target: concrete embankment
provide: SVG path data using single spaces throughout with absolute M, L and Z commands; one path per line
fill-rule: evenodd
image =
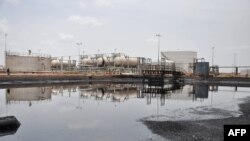
M 140 76 L 129 76 L 113 75 L 95 76 L 91 76 L 79 74 L 38 74 L 40 75 L 34 74 L 35 75 L 30 74 L 27 74 L 23 75 L 11 75 L 9 76 L 5 75 L 1 75 L 0 78 L 0 86 L 15 85 L 34 84 L 42 84 L 47 83 L 45 84 L 68 83 L 87 83 L 104 82 L 123 83 L 141 83 L 142 81 L 142 77 Z
M 56 73 L 38 74 L 34 74 L 30 73 L 32 74 L 14 74 L 7 76 L 9 75 L 0 75 L 0 86 L 19 85 L 41 84 L 45 84 L 77 83 L 107 83 L 105 82 L 114 83 L 142 83 L 143 81 L 143 76 L 141 75 L 92 75 L 80 74 L 82 73 L 76 74 L 70 74 Z M 187 78 L 183 77 L 185 78 L 180 78 L 181 80 L 184 79 L 184 84 L 204 83 L 210 85 L 231 86 L 229 85 L 236 86 L 244 86 L 249 87 L 250 85 L 250 78 L 238 78 L 234 77 L 228 78 L 221 78 L 223 77 L 205 79 L 193 78 Z M 166 79 L 170 79 L 168 78 L 166 77 Z
M 237 86 L 246 87 L 250 87 L 250 78 L 233 77 L 215 77 L 213 78 L 203 79 L 195 78 L 197 79 L 193 78 L 184 78 L 184 83 L 187 84 L 202 83 L 210 85 L 214 85 L 227 86 Z

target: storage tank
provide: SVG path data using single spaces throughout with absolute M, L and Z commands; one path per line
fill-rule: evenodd
M 136 57 L 130 57 L 126 60 L 128 61 L 126 65 L 128 65 L 130 67 L 136 67 L 138 64 L 138 58 Z
M 105 67 L 106 66 L 110 66 L 114 65 L 114 61 L 113 57 L 105 56 L 103 58 Z
M 13 72 L 17 71 L 18 72 L 25 72 L 42 71 L 50 71 L 51 69 L 51 64 L 52 58 L 48 55 L 30 54 L 11 52 L 6 52 L 5 56 L 6 58 L 6 68 L 8 68 Z
M 104 61 L 103 57 L 97 57 L 96 61 L 95 62 L 96 65 L 99 66 L 103 66 L 104 65 Z
M 124 55 L 120 55 L 122 56 L 118 56 L 114 58 L 115 66 L 119 66 L 130 67 L 136 67 L 138 64 L 138 58 L 136 57 L 128 57 Z
M 126 59 L 124 55 L 119 55 L 121 56 L 116 56 L 114 59 L 115 66 L 124 66 L 126 63 Z
M 59 66 L 60 68 L 60 61 L 56 59 L 57 60 L 52 60 L 51 62 L 51 66 L 54 67 L 58 67 Z
M 197 59 L 197 52 L 191 51 L 168 51 L 164 52 L 161 52 L 161 58 L 167 60 L 171 60 L 175 62 L 175 66 L 179 68 L 185 73 L 191 73 L 193 72 L 193 68 L 191 67 L 194 62 L 195 59 Z
M 165 59 L 164 64 L 165 69 L 175 70 L 175 62 L 171 60 L 166 60 Z
M 64 60 L 54 59 L 56 60 L 52 60 L 51 63 L 52 68 L 60 68 L 61 66 L 62 63 L 63 68 L 70 67 L 76 67 L 76 60 Z
M 196 62 L 195 67 L 195 75 L 203 77 L 208 77 L 209 73 L 209 62 Z
M 81 65 L 84 66 L 94 66 L 94 62 L 93 61 L 90 57 L 91 56 L 84 56 L 84 57 L 81 62 Z
M 60 68 L 61 67 L 61 63 L 63 67 L 68 67 L 68 61 L 66 60 L 62 61 L 57 59 L 56 60 L 52 60 L 51 63 L 52 68 Z

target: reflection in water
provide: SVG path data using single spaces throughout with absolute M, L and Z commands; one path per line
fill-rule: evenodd
M 51 102 L 51 95 L 59 95 L 63 96 L 67 95 L 67 97 L 71 97 L 71 93 L 79 92 L 79 99 L 115 102 L 124 102 L 127 100 L 135 98 L 141 99 L 146 98 L 147 105 L 151 104 L 151 99 L 158 98 L 160 99 L 161 106 L 165 105 L 165 99 L 180 100 L 201 100 L 208 99 L 209 91 L 214 92 L 218 92 L 218 86 L 214 85 L 208 86 L 210 85 L 200 83 L 196 83 L 193 85 L 188 85 L 184 86 L 177 83 L 172 84 L 165 84 L 161 86 L 148 85 L 140 84 L 142 85 L 128 84 L 88 84 L 76 86 L 59 86 L 43 87 L 21 88 L 14 88 L 6 89 L 6 100 L 7 104 L 11 104 L 23 102 L 27 102 L 29 106 L 32 106 L 32 102 L 36 101 L 41 102 Z M 237 88 L 234 90 L 237 91 Z
M 209 88 L 208 85 L 204 84 L 201 84 L 200 83 L 192 85 L 194 86 L 194 98 L 197 99 L 198 98 L 203 99 L 207 99 L 208 97 L 208 92 Z
M 99 100 L 114 102 L 123 102 L 129 99 L 136 98 L 137 96 L 137 91 L 138 87 L 134 85 L 122 84 L 124 85 L 106 85 L 102 86 L 94 85 L 88 87 L 84 86 L 80 86 L 79 89 L 81 98 L 84 99 L 93 99 L 98 101 Z
M 9 104 L 19 102 L 28 102 L 30 107 L 31 105 L 32 107 L 32 101 L 45 101 L 45 102 L 50 100 L 51 98 L 51 88 L 47 87 L 34 87 L 32 88 L 11 88 L 6 90 L 6 102 Z
M 184 87 L 177 83 L 172 84 L 166 84 L 161 86 L 147 85 L 123 84 L 100 84 L 90 85 L 90 84 L 75 86 L 61 86 L 43 87 L 21 88 L 11 88 L 6 90 L 6 102 L 9 104 L 24 102 L 28 102 L 29 106 L 32 106 L 32 101 L 47 102 L 51 102 L 51 95 L 53 94 L 55 95 L 60 94 L 61 96 L 65 96 L 65 91 L 67 91 L 66 95 L 71 98 L 71 93 L 79 92 L 79 99 L 87 99 L 99 101 L 119 102 L 123 102 L 130 99 L 135 98 L 141 99 L 142 98 L 146 98 L 147 104 L 151 104 L 151 98 L 160 98 L 161 105 L 165 105 L 165 99 L 173 99 L 191 100 L 204 99 L 208 98 L 208 94 L 209 90 L 212 91 L 218 91 L 218 86 L 209 86 L 205 84 L 194 84 L 193 86 L 189 85 Z
M 6 117 L 0 117 L 0 137 L 2 136 L 11 135 L 15 134 L 18 129 L 20 125 L 20 123 L 16 118 L 15 116 L 8 116 Z

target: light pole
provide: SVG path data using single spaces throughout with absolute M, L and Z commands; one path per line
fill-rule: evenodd
M 236 72 L 236 53 L 234 53 L 234 64 L 235 74 Z
M 117 48 L 115 48 L 115 52 L 113 56 L 114 67 L 115 69 L 115 58 L 117 50 Z
M 159 65 L 160 62 L 160 39 L 161 35 L 160 34 L 156 34 L 156 37 L 158 37 L 158 67 L 160 64 Z
M 79 59 L 79 63 L 81 59 L 80 52 L 80 48 L 83 43 L 81 42 L 77 42 L 76 45 L 78 45 L 79 49 L 78 47 L 79 51 L 78 49 Z
M 214 51 L 215 47 L 212 47 L 212 68 L 214 65 Z
M 4 52 L 5 58 L 5 68 L 7 64 L 7 33 L 5 33 L 5 54 Z
M 7 52 L 7 34 L 5 32 L 5 52 Z

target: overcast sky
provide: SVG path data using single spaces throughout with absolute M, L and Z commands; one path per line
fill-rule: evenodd
M 75 42 L 83 42 L 81 53 L 84 49 L 85 54 L 92 54 L 97 53 L 99 49 L 101 53 L 107 53 L 114 52 L 116 47 L 118 52 L 123 52 L 130 56 L 136 56 L 149 57 L 156 60 L 157 56 L 157 44 L 155 34 L 161 34 L 161 51 L 183 50 L 198 51 L 198 57 L 204 58 L 208 61 L 211 61 L 212 51 L 212 46 L 215 46 L 215 64 L 224 65 L 233 65 L 233 54 L 237 53 L 237 65 L 250 65 L 250 0 L 0 0 L 0 65 L 4 62 L 3 51 L 4 53 L 4 33 L 8 33 L 7 44 L 8 50 L 18 52 L 26 52 L 30 49 L 34 52 L 39 52 L 56 56 L 78 55 L 78 48 Z

